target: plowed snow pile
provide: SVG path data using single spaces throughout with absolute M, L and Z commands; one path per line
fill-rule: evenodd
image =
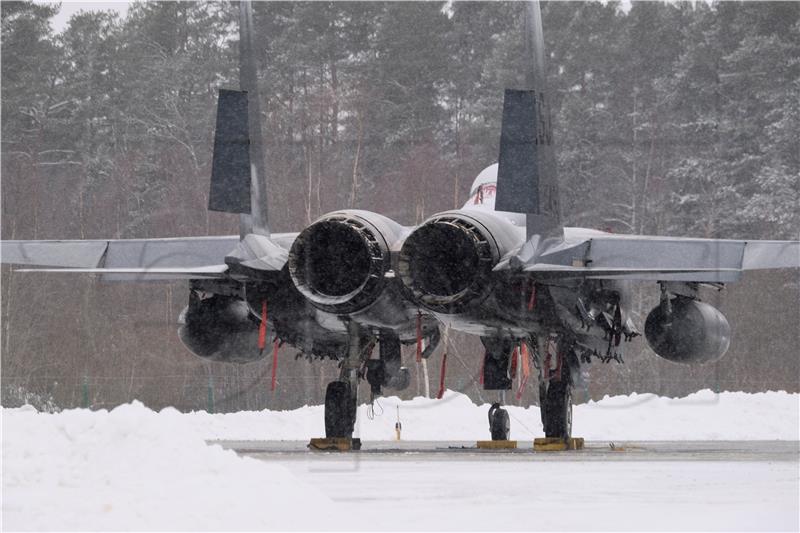
M 157 413 L 136 402 L 107 411 L 70 410 L 56 414 L 40 414 L 31 408 L 3 409 L 2 530 L 135 530 L 139 529 L 180 530 L 225 530 L 254 526 L 254 512 L 263 513 L 263 526 L 275 529 L 321 529 L 334 511 L 332 502 L 312 487 L 301 483 L 286 468 L 250 459 L 244 459 L 218 446 L 207 446 L 203 439 L 208 435 L 201 421 L 167 408 Z M 314 513 L 302 512 L 309 501 L 314 501 Z
M 683 398 L 674 399 L 648 394 L 608 397 L 600 401 L 576 406 L 574 410 L 574 433 L 590 440 L 797 440 L 800 429 L 800 395 L 783 392 L 772 392 L 753 394 L 734 392 L 713 393 L 709 390 L 703 390 Z M 478 440 L 488 438 L 487 405 L 477 406 L 465 395 L 449 390 L 441 401 L 419 397 L 409 401 L 401 401 L 396 397 L 381 398 L 373 407 L 374 419 L 368 417 L 369 405 L 360 405 L 355 433 L 365 440 L 394 440 L 398 405 L 405 440 Z M 303 440 L 319 436 L 323 426 L 323 406 L 312 406 L 291 411 L 273 412 L 244 412 L 212 416 L 202 411 L 185 415 L 207 432 L 208 438 L 243 440 Z M 512 430 L 511 438 L 520 440 L 543 436 L 539 409 L 535 405 L 527 408 L 509 406 Z
M 152 529 L 171 530 L 220 529 L 348 529 L 354 517 L 343 512 L 329 497 L 277 464 L 240 457 L 217 446 L 207 446 L 205 439 L 306 439 L 323 433 L 323 409 L 318 406 L 283 412 L 245 412 L 232 414 L 182 413 L 170 408 L 157 413 L 136 402 L 108 411 L 70 410 L 55 414 L 40 413 L 29 407 L 2 410 L 2 529 L 123 530 Z M 799 395 L 780 392 L 754 394 L 701 392 L 676 400 L 646 395 L 607 398 L 575 408 L 575 433 L 590 440 L 753 439 L 798 440 Z M 376 418 L 367 418 L 367 406 L 360 406 L 358 432 L 365 439 L 392 439 L 399 404 L 404 439 L 471 440 L 487 438 L 486 406 L 476 406 L 464 395 L 450 391 L 443 400 L 383 398 L 374 408 Z M 511 408 L 513 438 L 526 439 L 542 435 L 538 408 Z

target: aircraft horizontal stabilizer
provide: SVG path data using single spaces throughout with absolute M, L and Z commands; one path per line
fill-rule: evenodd
M 576 267 L 542 264 L 538 264 L 524 268 L 525 272 L 539 274 L 545 278 L 618 279 L 644 281 L 648 280 L 655 281 L 675 281 L 720 283 L 737 281 L 741 276 L 741 269 L 711 268 L 664 269 L 656 268 L 649 269 L 623 268 L 598 268 Z
M 211 274 L 218 275 L 226 269 L 225 256 L 239 244 L 239 236 L 199 237 L 152 239 L 31 241 L 18 240 L 0 241 L 0 259 L 2 263 L 46 268 L 56 268 L 63 272 L 84 273 L 95 271 L 111 275 L 107 279 L 133 279 L 144 278 L 151 281 L 157 273 L 171 279 L 178 278 L 207 277 Z M 119 278 L 115 275 L 124 273 L 126 278 Z
M 14 271 L 19 272 L 76 273 L 85 274 L 103 274 L 106 281 L 154 281 L 187 279 L 222 278 L 227 270 L 226 264 L 201 267 L 187 268 L 66 268 L 20 269 Z
M 745 251 L 742 263 L 742 270 L 786 268 L 793 268 L 800 267 L 800 241 L 747 241 Z
M 713 282 L 729 282 L 737 280 L 743 270 L 790 268 L 800 268 L 800 241 L 757 241 L 702 239 L 603 234 L 581 239 L 567 227 L 564 241 L 550 247 L 546 245 L 539 249 L 531 249 L 533 243 L 529 242 L 517 255 L 498 264 L 495 270 L 519 270 L 546 277 L 575 278 L 606 278 L 638 280 Z
M 99 265 L 107 251 L 109 240 L 61 240 L 23 241 L 9 240 L 0 242 L 0 261 L 5 264 L 14 264 L 59 267 L 91 268 Z

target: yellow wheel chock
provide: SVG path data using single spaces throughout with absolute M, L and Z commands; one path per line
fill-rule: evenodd
M 538 452 L 551 451 L 556 451 L 579 450 L 584 448 L 584 438 L 571 438 L 567 439 L 559 438 L 535 438 L 533 444 L 533 449 Z
M 361 442 L 359 438 L 311 438 L 308 448 L 314 451 L 342 451 L 361 450 Z

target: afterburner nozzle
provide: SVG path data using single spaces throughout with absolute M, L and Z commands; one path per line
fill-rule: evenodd
M 316 306 L 332 313 L 352 313 L 369 305 L 380 295 L 385 283 L 385 275 L 391 266 L 390 257 L 387 244 L 380 231 L 366 219 L 344 213 L 333 213 L 324 217 L 311 225 L 298 235 L 289 253 L 288 265 L 291 278 L 298 290 Z
M 452 313 L 475 301 L 484 298 L 491 285 L 489 281 L 492 269 L 499 255 L 491 237 L 485 228 L 465 217 L 456 215 L 444 215 L 430 220 L 422 225 L 406 239 L 399 254 L 398 271 L 401 280 L 421 304 L 432 310 L 447 313 Z

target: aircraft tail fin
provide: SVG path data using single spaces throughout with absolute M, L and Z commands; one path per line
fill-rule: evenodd
M 253 51 L 253 21 L 251 1 L 240 1 L 239 6 L 239 33 L 240 37 L 239 50 L 240 91 L 220 90 L 219 95 L 209 207 L 212 210 L 241 214 L 240 233 L 242 237 L 252 233 L 269 236 L 265 174 L 265 149 L 261 124 L 260 101 L 256 63 Z
M 525 52 L 527 62 L 523 90 L 506 89 L 504 99 L 495 210 L 527 214 L 527 232 L 529 237 L 534 234 L 548 234 L 561 229 L 559 197 L 555 159 L 552 143 L 551 116 L 546 91 L 543 36 L 539 1 L 532 1 L 525 4 Z
M 248 100 L 246 92 L 220 89 L 219 93 L 211 179 L 208 208 L 210 210 L 251 215 L 251 177 L 250 144 L 248 113 Z

